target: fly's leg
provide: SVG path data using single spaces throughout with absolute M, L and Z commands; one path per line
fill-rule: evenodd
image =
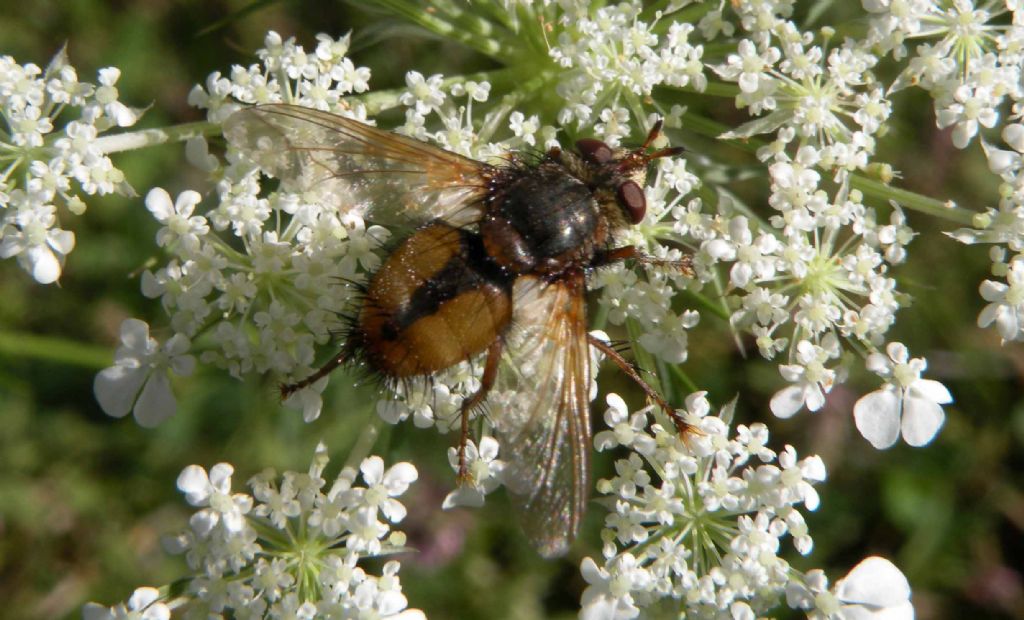
M 307 387 L 329 374 L 335 369 L 345 362 L 345 357 L 342 352 L 337 355 L 318 370 L 309 376 L 297 382 L 288 384 L 283 383 L 279 387 L 282 400 L 286 399 L 297 391 Z
M 611 345 L 588 334 L 589 343 L 603 353 L 610 359 L 631 379 L 638 384 L 648 397 L 653 401 L 669 416 L 680 435 L 684 437 L 691 433 L 700 433 L 695 426 L 685 421 L 681 415 L 648 383 L 642 378 L 633 365 L 627 360 Z
M 458 450 L 458 472 L 457 477 L 459 484 L 472 480 L 466 462 L 466 449 L 469 438 L 469 419 L 471 411 L 483 402 L 496 381 L 503 347 L 502 339 L 498 338 L 489 346 L 480 388 L 473 395 L 463 400 L 460 408 L 461 424 L 461 432 Z
M 677 269 L 684 275 L 692 277 L 694 273 L 692 267 L 692 257 L 688 255 L 683 256 L 680 260 L 672 261 L 657 259 L 642 253 L 633 244 L 621 247 L 598 251 L 590 266 L 599 267 L 627 260 L 635 260 L 643 264 L 660 267 Z

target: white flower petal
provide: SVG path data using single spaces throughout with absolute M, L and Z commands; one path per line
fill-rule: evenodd
M 193 530 L 202 538 L 206 537 L 220 521 L 220 513 L 207 508 L 193 514 L 189 519 L 189 523 Z
M 94 394 L 98 403 L 106 414 L 115 417 L 123 417 L 128 414 L 135 402 L 140 389 L 148 374 L 148 368 L 131 367 L 123 365 L 115 365 L 99 372 L 94 379 Z
M 446 510 L 461 506 L 468 507 L 482 507 L 485 503 L 485 497 L 483 493 L 472 484 L 462 484 L 457 488 L 446 496 L 441 507 Z
M 892 446 L 898 438 L 900 429 L 900 396 L 891 388 L 887 387 L 868 394 L 858 400 L 854 407 L 854 416 L 857 429 L 876 449 L 884 449 Z
M 1012 123 L 1004 127 L 1002 131 L 1002 138 L 1011 148 L 1024 153 L 1024 125 L 1017 123 Z
M 158 603 L 148 608 L 142 615 L 142 620 L 169 620 L 171 616 L 170 610 L 168 606 L 162 603 Z
M 415 467 L 411 463 L 405 462 L 401 462 L 396 464 L 386 471 L 383 481 L 385 486 L 392 495 L 402 494 L 412 482 L 416 481 L 418 477 L 418 473 Z
M 151 587 L 140 587 L 135 590 L 128 601 L 129 609 L 137 611 L 143 609 L 148 606 L 159 598 L 159 591 Z
M 920 379 L 912 384 L 909 389 L 908 393 L 912 396 L 925 398 L 939 404 L 948 404 L 954 401 L 948 389 L 940 382 L 932 380 Z
M 993 303 L 986 306 L 979 314 L 977 321 L 978 327 L 985 328 L 989 326 L 992 322 L 996 320 L 999 315 L 1002 305 L 995 303 Z
M 162 188 L 156 187 L 149 191 L 145 200 L 145 204 L 147 208 L 159 222 L 163 223 L 174 214 L 174 206 L 170 196 L 167 191 Z
M 375 485 L 382 481 L 384 473 L 384 463 L 382 458 L 378 456 L 372 456 L 363 460 L 360 466 L 360 470 L 367 485 Z
M 499 452 L 499 443 L 493 436 L 485 436 L 481 438 L 479 445 L 479 456 L 480 460 L 489 462 L 494 460 L 497 456 Z
M 917 447 L 922 446 L 930 442 L 944 423 L 945 416 L 941 406 L 931 399 L 914 396 L 911 390 L 904 399 L 904 407 L 902 423 L 902 434 L 904 439 L 909 445 Z
M 75 243 L 75 236 L 73 232 L 62 230 L 51 230 L 48 235 L 48 243 L 51 248 L 64 255 L 68 254 L 74 249 Z
M 174 208 L 177 213 L 185 217 L 191 216 L 195 207 L 202 199 L 201 195 L 197 192 L 193 190 L 186 190 L 180 194 L 175 202 Z
M 226 494 L 230 493 L 231 489 L 231 478 L 234 472 L 233 466 L 229 463 L 222 463 L 215 464 L 211 469 L 209 476 L 210 483 L 215 489 L 221 493 Z
M 817 412 L 824 406 L 826 398 L 823 392 L 817 383 L 804 386 L 804 394 L 808 410 L 812 412 Z
M 50 248 L 44 245 L 36 245 L 28 248 L 25 256 L 31 266 L 31 274 L 36 281 L 42 284 L 49 284 L 58 280 L 61 274 L 61 266 L 59 261 Z
M 130 318 L 123 321 L 120 328 L 120 337 L 124 347 L 134 352 L 141 354 L 147 354 L 149 343 L 149 325 L 140 319 Z
M 206 470 L 198 465 L 191 465 L 184 468 L 177 478 L 176 485 L 179 490 L 186 494 L 186 500 L 192 505 L 196 506 L 203 505 L 211 490 L 210 482 Z
M 864 560 L 852 569 L 849 574 L 836 584 L 836 594 L 843 602 L 862 604 L 879 607 L 897 606 L 909 601 L 911 593 L 910 585 L 901 571 L 887 559 L 875 555 Z
M 799 411 L 803 407 L 805 393 L 802 387 L 793 385 L 782 389 L 773 396 L 770 402 L 770 409 L 775 416 L 783 419 L 791 417 Z
M 163 372 L 158 371 L 151 374 L 143 387 L 132 413 L 139 425 L 148 428 L 154 428 L 174 414 L 176 409 L 176 401 L 170 387 L 168 376 Z

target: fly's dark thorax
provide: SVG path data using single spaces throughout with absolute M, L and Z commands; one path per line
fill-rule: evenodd
M 346 342 L 350 357 L 362 360 L 372 371 L 391 379 L 433 374 L 480 353 L 503 334 L 511 319 L 511 279 L 488 258 L 479 235 L 441 222 L 433 222 L 421 228 L 406 239 L 389 255 L 368 284 L 364 303 Z
M 597 244 L 603 243 L 607 232 L 592 190 L 559 162 L 547 158 L 535 167 L 512 168 L 494 179 L 485 214 L 480 223 L 480 232 L 486 251 L 496 263 L 513 274 L 533 274 L 556 275 L 569 269 L 589 264 Z

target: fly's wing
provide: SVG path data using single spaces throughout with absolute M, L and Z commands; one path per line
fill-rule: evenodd
M 280 179 L 289 190 L 326 192 L 355 207 L 367 209 L 371 220 L 385 224 L 400 225 L 431 219 L 442 219 L 457 227 L 478 221 L 481 213 L 481 199 L 486 191 L 485 172 L 489 169 L 487 165 L 414 139 L 378 129 L 352 119 L 313 109 L 284 104 L 270 104 L 247 108 L 231 115 L 224 123 L 224 135 L 231 144 L 242 151 L 265 172 Z
M 589 411 L 590 368 L 585 313 L 583 273 L 548 283 L 534 277 L 521 277 L 516 281 L 513 293 L 513 324 L 506 341 L 507 358 L 499 376 L 493 410 L 494 422 L 508 466 L 505 472 L 505 480 L 527 536 L 544 557 L 563 555 L 578 532 L 589 493 L 589 457 L 591 446 Z

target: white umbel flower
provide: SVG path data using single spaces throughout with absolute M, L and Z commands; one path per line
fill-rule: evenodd
M 176 334 L 161 346 L 158 341 L 150 337 L 148 324 L 138 319 L 126 319 L 121 325 L 121 337 L 122 345 L 115 354 L 115 364 L 98 373 L 94 381 L 94 395 L 106 414 L 116 417 L 123 417 L 131 411 L 137 422 L 143 427 L 155 427 L 174 414 L 176 401 L 170 387 L 168 370 L 179 376 L 189 376 L 195 367 L 195 358 L 187 353 L 190 348 L 190 340 L 181 334 Z
M 887 346 L 888 357 L 876 352 L 867 359 L 867 367 L 889 381 L 881 388 L 862 397 L 854 406 L 855 424 L 861 433 L 876 449 L 884 449 L 892 446 L 901 434 L 909 445 L 922 446 L 930 442 L 944 423 L 945 415 L 941 405 L 950 404 L 953 399 L 947 388 L 938 381 L 922 379 L 920 374 L 927 368 L 924 358 L 910 359 L 906 347 L 895 341 Z

